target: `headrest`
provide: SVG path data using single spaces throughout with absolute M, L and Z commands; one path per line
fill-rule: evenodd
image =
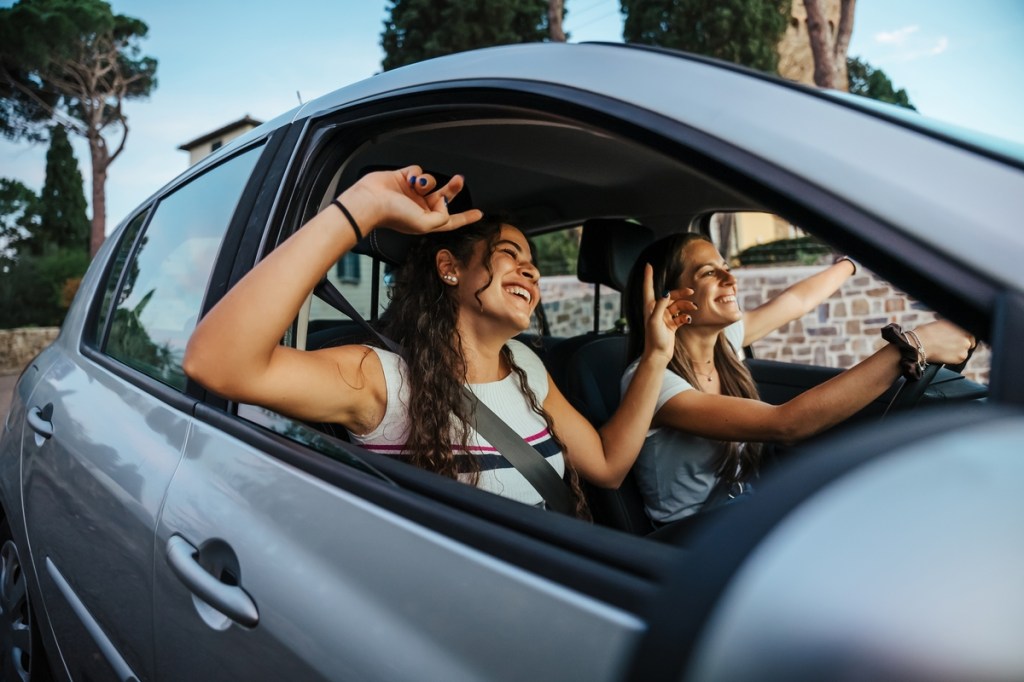
M 578 278 L 584 282 L 607 285 L 620 292 L 625 290 L 631 268 L 644 248 L 654 240 L 654 234 L 649 228 L 634 222 L 623 219 L 602 219 L 590 219 L 583 224 L 577 268 Z

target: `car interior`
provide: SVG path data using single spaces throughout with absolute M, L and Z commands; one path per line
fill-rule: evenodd
M 279 241 L 331 201 L 342 190 L 368 171 L 418 164 L 441 180 L 457 173 L 466 177 L 466 190 L 452 203 L 452 212 L 472 206 L 499 215 L 531 237 L 581 226 L 576 274 L 580 281 L 594 286 L 594 297 L 624 290 L 627 275 L 641 249 L 656 238 L 678 231 L 699 231 L 711 236 L 710 216 L 721 211 L 757 211 L 786 216 L 787 203 L 767 201 L 755 180 L 737 177 L 683 148 L 667 149 L 639 136 L 562 116 L 505 107 L 488 106 L 468 109 L 459 115 L 426 111 L 416 116 L 370 117 L 364 122 L 340 124 L 321 121 L 301 169 L 300 194 L 292 199 Z M 526 334 L 565 395 L 596 427 L 605 422 L 618 404 L 620 376 L 627 364 L 626 337 L 621 326 L 601 329 L 596 316 L 594 326 L 568 337 L 553 335 L 543 318 Z M 387 305 L 387 272 L 401 261 L 408 238 L 380 230 L 357 247 L 371 286 L 352 305 L 372 323 Z M 346 315 L 311 295 L 286 342 L 305 349 L 367 340 L 367 333 Z M 764 400 L 778 404 L 842 371 L 838 368 L 756 359 L 747 348 L 748 362 Z M 639 536 L 653 531 L 632 477 L 615 491 L 587 487 L 586 492 L 596 523 Z M 899 382 L 852 421 L 880 418 L 890 404 L 905 409 L 916 403 L 983 399 L 987 388 L 944 368 L 921 395 L 900 394 Z M 315 428 L 344 440 L 343 430 L 316 424 Z

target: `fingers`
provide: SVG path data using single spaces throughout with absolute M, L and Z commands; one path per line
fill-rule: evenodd
M 643 301 L 645 310 L 649 310 L 652 304 L 655 300 L 653 268 L 651 264 L 647 263 L 644 267 Z

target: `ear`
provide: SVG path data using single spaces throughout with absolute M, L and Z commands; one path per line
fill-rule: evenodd
M 457 261 L 453 254 L 448 249 L 441 249 L 436 253 L 435 260 L 436 268 L 438 276 L 453 275 L 458 276 L 458 266 Z

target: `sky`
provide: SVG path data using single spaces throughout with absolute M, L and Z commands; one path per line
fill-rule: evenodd
M 109 0 L 115 12 L 144 20 L 150 32 L 142 44 L 144 54 L 158 59 L 158 85 L 149 98 L 125 104 L 130 129 L 125 150 L 110 166 L 107 184 L 107 228 L 109 233 L 137 205 L 188 167 L 188 154 L 177 147 L 247 115 L 266 121 L 299 104 L 378 73 L 383 56 L 379 39 L 390 2 L 386 0 L 292 0 L 288 3 L 251 0 L 245 4 L 220 0 L 157 2 L 151 0 Z M 897 88 L 904 88 L 921 114 L 990 134 L 1024 143 L 1024 26 L 1024 0 L 858 0 L 850 53 L 885 71 Z M 565 0 L 569 41 L 622 41 L 622 19 L 618 0 Z M 46 146 L 0 140 L 0 177 L 17 179 L 38 192 L 44 180 Z M 89 156 L 83 139 L 73 142 L 89 195 Z M 0 0 L 0 7 L 12 6 L 12 0 Z

